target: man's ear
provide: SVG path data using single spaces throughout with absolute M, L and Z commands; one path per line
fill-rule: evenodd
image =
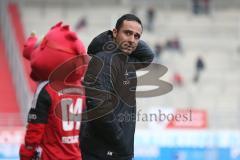
M 115 39 L 117 36 L 117 29 L 115 27 L 112 32 L 113 32 L 113 38 Z

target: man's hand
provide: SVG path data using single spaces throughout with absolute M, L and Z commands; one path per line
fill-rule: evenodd
M 35 147 L 29 146 L 27 146 L 23 144 L 20 146 L 20 152 L 19 150 L 20 156 L 20 160 L 33 160 L 33 158 L 35 154 Z

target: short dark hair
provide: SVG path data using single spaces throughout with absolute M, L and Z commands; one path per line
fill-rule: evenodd
M 138 22 L 141 26 L 143 28 L 141 20 L 136 16 L 133 14 L 126 14 L 122 16 L 117 20 L 117 22 L 115 27 L 118 31 L 121 27 L 121 25 L 122 25 L 124 20 L 130 21 L 134 21 Z

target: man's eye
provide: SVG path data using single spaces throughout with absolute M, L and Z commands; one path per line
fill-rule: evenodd
M 126 32 L 127 35 L 131 35 L 131 33 L 130 32 Z
M 135 35 L 135 37 L 134 35 L 135 39 L 140 39 L 140 35 Z

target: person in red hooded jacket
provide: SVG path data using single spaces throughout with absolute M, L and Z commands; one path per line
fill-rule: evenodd
M 74 32 L 70 31 L 69 26 L 64 25 L 60 22 L 51 28 L 39 45 L 36 47 L 37 39 L 36 35 L 31 35 L 28 39 L 24 47 L 23 55 L 30 61 L 32 71 L 30 75 L 32 79 L 38 82 L 38 86 L 35 92 L 31 108 L 28 115 L 28 121 L 26 133 L 24 141 L 20 148 L 20 160 L 32 160 L 36 159 L 47 160 L 81 160 L 81 152 L 79 148 L 80 142 L 79 143 L 80 124 L 81 124 L 79 115 L 81 114 L 85 106 L 85 100 L 84 91 L 81 87 L 81 78 L 83 77 L 88 60 L 85 48 L 83 44 Z

